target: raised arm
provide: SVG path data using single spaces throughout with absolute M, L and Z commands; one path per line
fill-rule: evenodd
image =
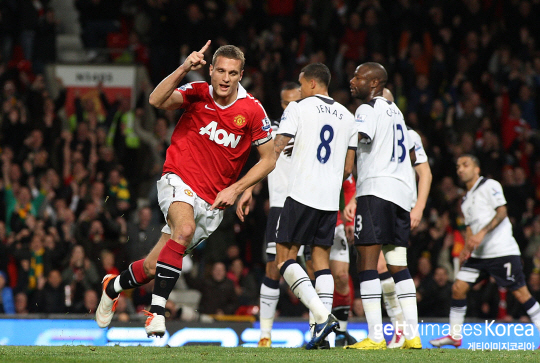
M 209 39 L 199 52 L 192 52 L 186 59 L 183 64 L 174 71 L 157 85 L 149 97 L 149 103 L 156 108 L 171 110 L 178 109 L 183 104 L 184 100 L 182 94 L 179 92 L 174 92 L 178 85 L 189 71 L 199 69 L 205 65 L 204 53 L 208 48 L 211 42 Z
M 238 196 L 248 188 L 256 184 L 269 174 L 275 168 L 276 158 L 274 148 L 274 142 L 271 138 L 269 141 L 257 147 L 260 157 L 259 162 L 250 169 L 240 180 L 218 193 L 214 203 L 211 208 L 211 210 L 218 208 L 225 208 L 231 206 L 235 203 Z

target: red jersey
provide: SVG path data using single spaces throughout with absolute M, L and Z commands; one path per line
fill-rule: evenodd
M 260 145 L 271 140 L 270 127 L 270 122 L 260 102 L 252 96 L 239 84 L 237 100 L 227 106 L 221 106 L 214 102 L 212 88 L 207 82 L 194 82 L 184 85 L 174 91 L 181 92 L 184 101 L 182 106 L 185 110 L 174 130 L 171 140 L 171 144 L 167 150 L 163 173 L 173 173 L 177 175 L 196 192 L 198 196 L 212 205 L 218 193 L 235 182 L 249 155 L 251 144 Z

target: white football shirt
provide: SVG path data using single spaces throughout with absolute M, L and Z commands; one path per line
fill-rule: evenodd
M 413 199 L 415 179 L 411 171 L 411 163 L 409 150 L 413 147 L 402 113 L 395 104 L 382 97 L 376 97 L 369 102 L 363 104 L 356 110 L 355 119 L 358 131 L 362 136 L 357 148 L 357 197 L 361 196 L 372 195 L 391 202 L 406 210 L 410 212 Z
M 291 160 L 291 156 L 287 156 L 282 152 L 277 160 L 275 168 L 268 176 L 269 200 L 270 207 L 283 207 L 287 195 L 289 180 L 289 176 L 291 172 L 292 161 Z M 272 135 L 274 139 L 279 126 L 272 125 Z M 294 139 L 290 140 L 294 142 Z
M 408 133 L 410 137 L 411 141 L 414 146 L 415 150 L 416 158 L 415 166 L 429 161 L 425 150 L 422 143 L 420 135 L 417 132 L 410 128 L 408 128 Z M 413 183 L 412 187 L 413 191 L 413 198 L 412 207 L 414 207 L 416 203 L 417 199 L 416 171 L 412 167 L 412 179 Z
M 470 191 L 469 190 L 463 199 L 461 207 L 465 220 L 466 225 L 470 227 L 473 234 L 477 233 L 483 228 L 490 223 L 496 214 L 496 208 L 507 204 L 502 187 L 499 182 L 489 178 L 480 177 Z M 471 253 L 471 257 L 480 258 L 490 258 L 514 255 L 520 255 L 519 247 L 513 236 L 511 223 L 507 216 L 498 226 L 487 234 L 479 246 Z
M 315 95 L 289 104 L 283 114 L 278 133 L 295 138 L 294 146 L 292 154 L 292 166 L 288 192 L 288 195 L 296 201 L 312 208 L 328 211 L 337 211 L 339 207 L 340 194 L 343 178 L 345 160 L 348 149 L 356 149 L 358 141 L 353 115 L 343 106 L 328 96 Z

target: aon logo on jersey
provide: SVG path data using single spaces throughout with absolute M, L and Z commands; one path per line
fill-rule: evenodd
M 232 133 L 228 133 L 222 129 L 217 129 L 218 124 L 216 121 L 212 121 L 205 127 L 200 127 L 200 135 L 209 135 L 209 139 L 215 142 L 220 145 L 227 147 L 231 146 L 233 149 L 237 146 L 241 138 L 241 135 L 237 136 Z

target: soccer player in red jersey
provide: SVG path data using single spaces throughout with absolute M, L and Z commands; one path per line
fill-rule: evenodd
M 223 214 L 223 209 L 234 204 L 239 194 L 266 176 L 275 166 L 275 157 L 273 141 L 270 132 L 270 122 L 261 104 L 244 89 L 239 82 L 242 78 L 245 59 L 240 49 L 231 45 L 222 46 L 214 54 L 210 68 L 211 84 L 204 82 L 189 83 L 176 88 L 189 71 L 199 69 L 205 65 L 204 54 L 210 44 L 209 40 L 200 51 L 191 53 L 182 64 L 156 87 L 150 96 L 150 104 L 157 108 L 171 110 L 181 108 L 185 110 L 174 130 L 167 153 L 162 177 L 157 183 L 159 204 L 167 222 L 159 242 L 146 259 L 132 263 L 129 268 L 118 276 L 105 276 L 102 298 L 95 316 L 99 326 L 108 326 L 114 312 L 115 302 L 120 291 L 142 285 L 155 277 L 151 306 L 146 323 L 147 335 L 163 336 L 165 332 L 165 304 L 181 272 L 182 258 L 219 227 Z M 248 171 L 244 177 L 237 181 L 238 176 L 248 157 L 252 144 L 256 145 L 261 160 Z

